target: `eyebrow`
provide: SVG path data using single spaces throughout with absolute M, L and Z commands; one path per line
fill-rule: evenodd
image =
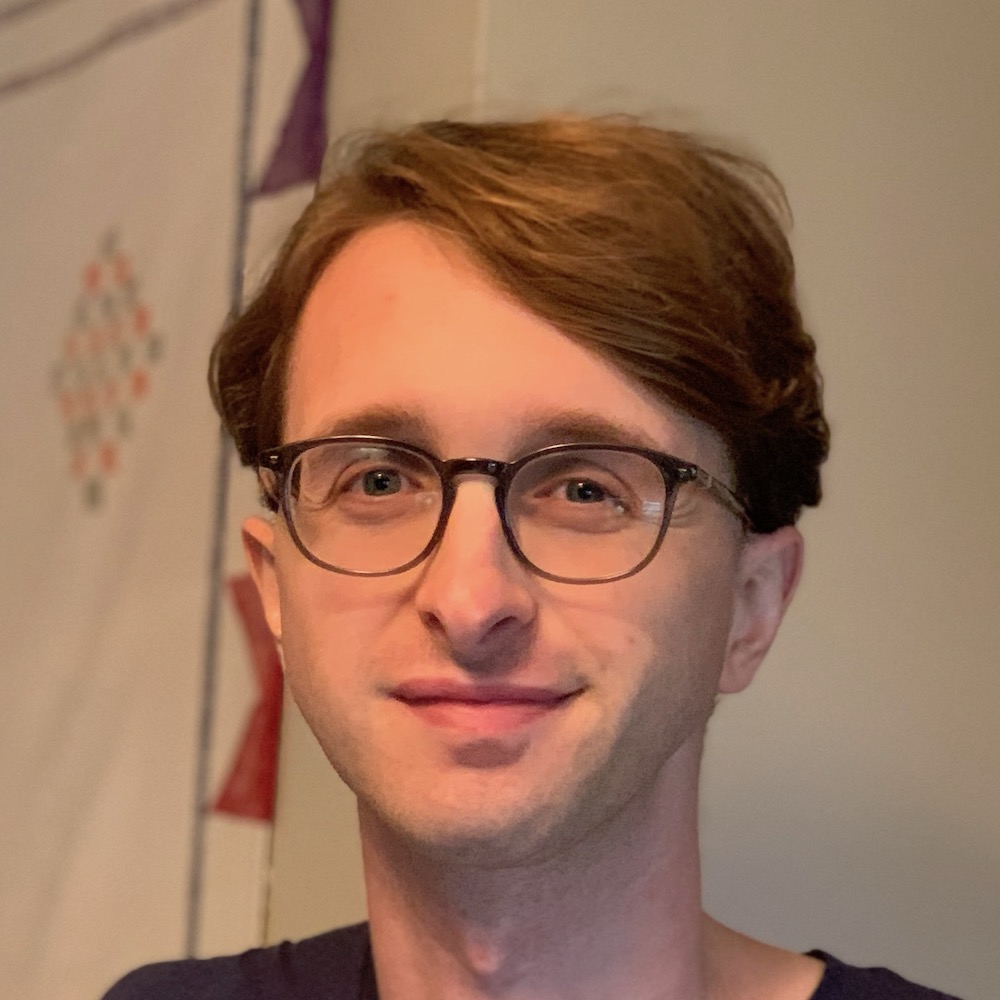
M 519 417 L 522 430 L 512 438 L 513 450 L 516 457 L 556 444 L 617 444 L 642 447 L 662 452 L 663 445 L 638 426 L 619 423 L 585 410 L 541 410 L 527 411 Z M 314 437 L 330 437 L 344 435 L 371 435 L 397 439 L 437 454 L 439 440 L 427 418 L 422 414 L 406 407 L 378 405 L 348 414 L 325 423 Z
M 527 430 L 518 440 L 519 450 L 525 453 L 552 445 L 565 443 L 596 444 L 617 444 L 642 447 L 662 451 L 664 447 L 647 432 L 636 426 L 620 423 L 584 410 L 561 410 L 552 412 L 541 411 L 529 414 L 526 420 Z
M 333 420 L 323 425 L 316 437 L 328 437 L 354 435 L 371 435 L 397 439 L 433 452 L 435 436 L 428 421 L 421 413 L 402 407 L 378 405 L 366 408 Z

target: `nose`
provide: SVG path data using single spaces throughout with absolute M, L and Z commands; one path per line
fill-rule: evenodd
M 504 535 L 494 498 L 493 483 L 488 478 L 464 479 L 457 486 L 456 496 L 442 539 L 422 567 L 414 601 L 422 621 L 444 653 L 468 670 L 503 672 L 522 658 L 532 633 L 537 615 L 536 581 L 510 549 Z

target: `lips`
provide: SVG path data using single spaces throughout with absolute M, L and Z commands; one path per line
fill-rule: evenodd
M 517 730 L 537 720 L 556 714 L 578 694 L 579 690 L 563 691 L 555 688 L 508 684 L 479 684 L 427 679 L 419 679 L 405 682 L 391 690 L 391 696 L 409 709 L 419 718 L 430 725 L 483 735 L 499 735 L 505 732 Z

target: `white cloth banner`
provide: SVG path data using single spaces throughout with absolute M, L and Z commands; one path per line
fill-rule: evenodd
M 278 0 L 264 5 L 233 0 L 17 0 L 0 4 L 0 410 L 4 476 L 0 594 L 0 794 L 3 807 L 0 865 L 0 994 L 25 1000 L 94 997 L 135 963 L 183 955 L 192 937 L 200 954 L 243 948 L 259 941 L 269 833 L 266 815 L 243 807 L 261 764 L 246 749 L 269 735 L 275 690 L 267 651 L 254 636 L 252 608 L 239 610 L 223 589 L 216 624 L 221 647 L 211 644 L 213 554 L 219 439 L 205 384 L 208 349 L 237 289 L 250 190 L 278 190 L 304 180 L 322 140 L 314 96 L 323 87 L 330 0 Z M 225 787 L 230 809 L 244 815 L 203 817 L 196 803 L 200 757 L 211 747 L 203 791 L 211 803 Z M 220 576 L 240 572 L 227 553 Z M 213 675 L 206 708 L 206 662 Z

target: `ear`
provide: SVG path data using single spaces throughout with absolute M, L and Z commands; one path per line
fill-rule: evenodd
M 274 525 L 272 521 L 259 517 L 250 517 L 242 524 L 242 539 L 249 569 L 257 588 L 268 626 L 280 651 L 281 647 L 281 616 L 279 592 L 275 568 L 274 547 Z
M 733 620 L 728 640 L 725 660 L 719 683 L 719 693 L 734 693 L 742 690 L 749 685 L 772 642 L 797 586 L 802 567 L 804 544 L 801 534 L 793 526 L 786 526 L 768 534 L 749 536 L 740 555 L 737 573 Z

